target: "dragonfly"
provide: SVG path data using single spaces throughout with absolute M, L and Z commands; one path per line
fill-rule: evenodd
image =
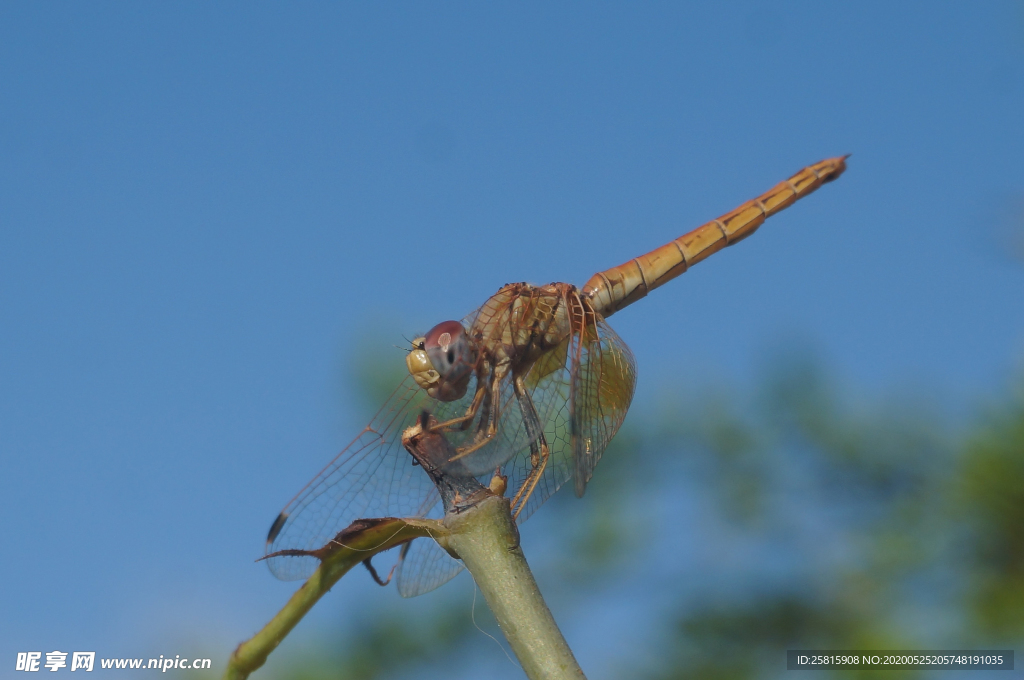
M 760 196 L 646 254 L 595 275 L 581 288 L 563 282 L 537 286 L 526 283 L 508 283 L 464 319 L 444 321 L 413 341 L 405 360 L 409 373 L 369 423 L 277 516 L 267 536 L 267 561 L 273 574 L 284 580 L 306 578 L 316 569 L 319 560 L 301 552 L 319 549 L 353 521 L 370 517 L 441 517 L 440 496 L 427 474 L 415 464 L 401 444 L 403 431 L 429 412 L 432 432 L 442 433 L 454 453 L 443 466 L 452 475 L 478 477 L 484 484 L 495 475 L 506 477 L 511 509 L 520 524 L 561 487 L 572 480 L 575 495 L 582 496 L 598 462 L 626 416 L 636 385 L 636 366 L 631 352 L 605 320 L 716 252 L 751 235 L 768 218 L 842 175 L 847 156 L 827 159 L 807 167 Z M 435 589 L 462 571 L 462 564 L 429 539 L 417 539 L 403 545 L 394 571 L 400 595 L 410 597 Z

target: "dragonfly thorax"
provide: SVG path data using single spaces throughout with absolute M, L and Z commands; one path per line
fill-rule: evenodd
M 515 373 L 524 375 L 540 356 L 563 343 L 571 332 L 570 308 L 580 306 L 571 302 L 581 300 L 574 286 L 562 283 L 535 286 L 525 283 L 512 283 L 503 287 L 475 314 L 468 332 L 492 366 L 506 365 Z

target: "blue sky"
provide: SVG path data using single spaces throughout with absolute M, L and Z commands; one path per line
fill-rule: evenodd
M 253 563 L 275 512 L 358 430 L 364 410 L 349 375 L 370 343 L 397 344 L 443 319 L 460 318 L 508 281 L 583 283 L 593 273 L 651 249 L 753 197 L 812 161 L 852 152 L 846 175 L 767 223 L 754 237 L 710 259 L 611 320 L 639 362 L 636 409 L 651 405 L 665 388 L 722 377 L 749 384 L 768 347 L 792 344 L 818 352 L 855 392 L 921 391 L 958 410 L 1003 389 L 1024 355 L 1024 261 L 1009 256 L 1002 240 L 1024 195 L 1024 7 L 1020 4 L 859 3 L 855 6 L 739 2 L 505 6 L 461 4 L 315 5 L 5 5 L 0 11 L 0 507 L 0 665 L 24 649 L 92 649 L 115 656 L 158 647 L 186 631 L 230 645 L 250 634 L 293 590 Z

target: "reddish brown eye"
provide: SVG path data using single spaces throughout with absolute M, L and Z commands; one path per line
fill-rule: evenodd
M 433 328 L 425 335 L 424 348 L 430 362 L 441 377 L 442 382 L 450 386 L 453 390 L 437 390 L 438 395 L 458 394 L 465 389 L 465 384 L 474 367 L 471 349 L 465 330 L 458 321 L 444 321 Z M 440 395 L 441 400 L 448 400 Z
M 428 351 L 434 348 L 440 348 L 442 352 L 447 353 L 454 342 L 463 337 L 465 334 L 463 327 L 458 321 L 445 321 L 437 325 L 428 332 L 424 339 L 425 349 Z

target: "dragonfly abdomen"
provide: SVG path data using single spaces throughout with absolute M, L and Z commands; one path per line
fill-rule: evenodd
M 845 169 L 845 156 L 825 160 L 804 169 L 765 193 L 717 219 L 707 223 L 657 249 L 621 265 L 594 275 L 583 288 L 583 294 L 589 296 L 596 310 L 606 317 L 645 296 L 649 292 L 683 273 L 690 267 L 725 247 L 733 244 L 752 234 L 766 219 L 813 192 L 823 184 L 836 179 Z

